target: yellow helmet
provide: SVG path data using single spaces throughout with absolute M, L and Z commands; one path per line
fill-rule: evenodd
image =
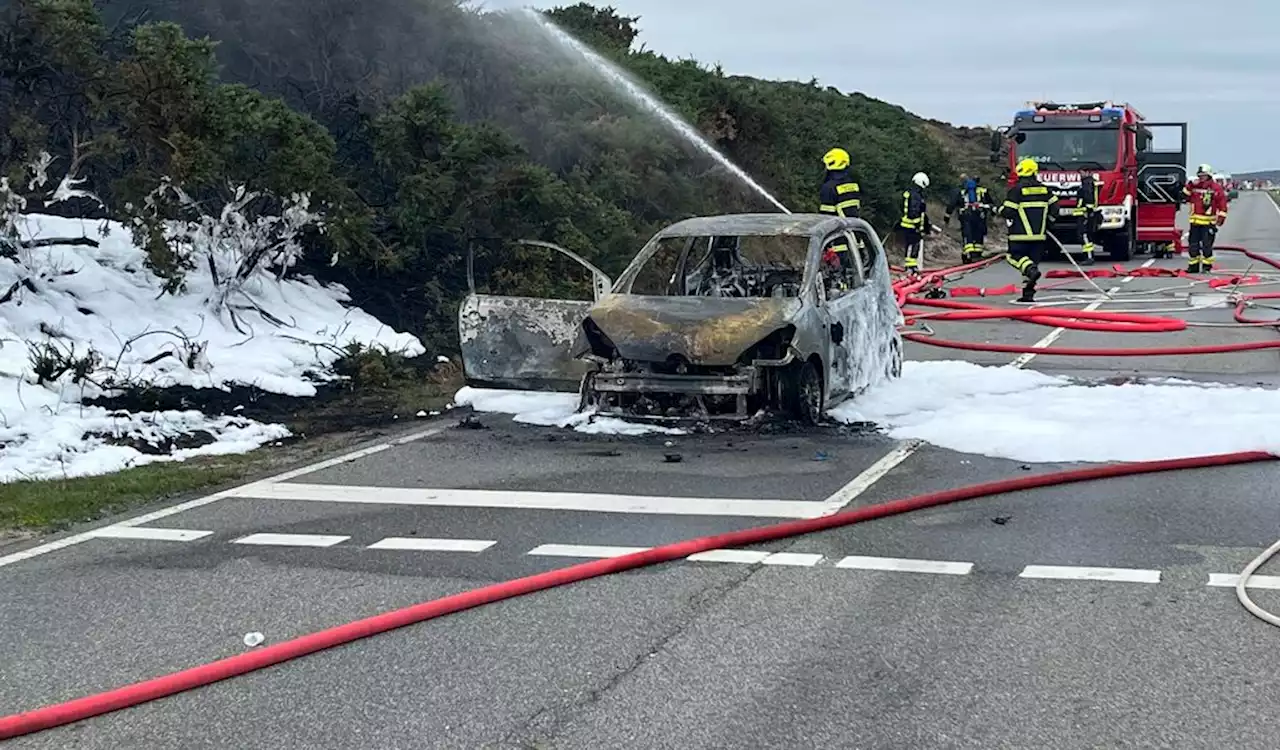
M 1036 175 L 1038 172 L 1038 164 L 1035 160 L 1029 159 L 1023 159 L 1016 164 L 1016 174 L 1020 177 L 1027 177 Z
M 838 148 L 833 148 L 826 153 L 823 157 L 823 163 L 828 170 L 838 170 L 847 168 L 850 163 L 850 155 L 844 149 Z

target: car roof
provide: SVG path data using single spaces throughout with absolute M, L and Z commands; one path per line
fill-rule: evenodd
M 734 235 L 738 236 L 759 235 L 783 235 L 808 236 L 836 230 L 846 223 L 843 219 L 826 214 L 808 213 L 787 214 L 779 213 L 743 213 L 691 218 L 677 222 L 658 232 L 659 237 Z

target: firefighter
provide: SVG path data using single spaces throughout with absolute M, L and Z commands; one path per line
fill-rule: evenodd
M 1091 265 L 1095 264 L 1094 255 L 1095 247 L 1093 240 L 1101 226 L 1100 197 L 1101 179 L 1100 175 L 1085 173 L 1082 177 L 1080 189 L 1080 198 L 1075 212 L 1080 218 L 1082 249 L 1084 256 L 1083 265 Z
M 841 148 L 832 148 L 823 157 L 823 162 L 826 172 L 820 188 L 820 201 L 819 212 L 842 217 L 855 218 L 860 215 L 861 201 L 860 187 L 849 172 L 850 156 L 847 151 Z M 848 245 L 843 241 L 838 241 L 828 248 L 828 252 L 834 252 L 842 268 L 851 268 L 853 264 Z
M 941 230 L 932 226 L 926 211 L 925 191 L 930 183 L 928 176 L 922 172 L 917 172 L 912 179 L 912 185 L 903 192 L 903 206 L 902 215 L 897 228 L 905 253 L 905 268 L 909 274 L 919 274 L 923 252 L 923 238 L 926 233 Z
M 1183 191 L 1188 200 L 1190 208 L 1189 223 L 1188 273 L 1211 272 L 1214 260 L 1213 249 L 1217 229 L 1225 223 L 1228 204 L 1225 191 L 1214 179 L 1210 165 L 1202 164 L 1198 168 L 1197 179 L 1186 184 Z
M 971 263 L 982 259 L 985 249 L 984 245 L 988 219 L 995 209 L 994 203 L 987 189 L 980 185 L 980 178 L 962 175 L 960 187 L 948 205 L 944 217 L 944 225 L 948 225 L 953 215 L 958 212 L 963 246 L 962 263 Z
M 1038 180 L 1038 163 L 1031 159 L 1022 159 L 1016 166 L 1017 181 L 999 212 L 1009 225 L 1007 262 L 1020 272 L 1024 280 L 1023 293 L 1017 302 L 1030 303 L 1034 301 L 1036 283 L 1041 275 L 1038 265 L 1047 236 L 1048 224 L 1053 221 L 1053 210 L 1058 198 Z

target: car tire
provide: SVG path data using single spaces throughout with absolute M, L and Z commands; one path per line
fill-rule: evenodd
M 1104 249 L 1112 261 L 1123 262 L 1131 260 L 1133 253 L 1133 249 L 1136 244 L 1136 239 L 1133 222 L 1129 222 L 1124 232 L 1109 232 L 1104 239 Z
M 789 414 L 808 426 L 820 424 L 825 408 L 825 397 L 821 373 L 813 361 L 809 360 L 800 365 L 789 379 L 787 397 Z
M 889 367 L 888 378 L 893 379 L 900 378 L 903 371 L 903 359 L 902 343 L 900 338 L 895 337 L 891 344 L 891 359 Z

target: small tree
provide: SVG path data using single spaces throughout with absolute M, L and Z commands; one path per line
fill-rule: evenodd
M 303 239 L 310 232 L 323 233 L 325 226 L 322 214 L 311 210 L 310 194 L 293 194 L 283 199 L 241 186 L 232 188 L 233 197 L 215 213 L 210 213 L 180 187 L 167 178 L 145 200 L 140 211 L 129 205 L 135 242 L 148 250 L 149 264 L 166 281 L 165 292 L 175 293 L 184 287 L 185 274 L 201 265 L 208 269 L 213 289 L 207 301 L 213 311 L 219 314 L 225 310 L 231 297 L 244 292 L 246 283 L 258 275 L 270 273 L 280 280 L 304 253 Z

